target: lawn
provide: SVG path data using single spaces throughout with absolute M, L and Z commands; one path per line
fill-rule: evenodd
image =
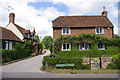
M 120 73 L 120 71 L 118 70 L 101 70 L 103 69 L 95 70 L 82 70 L 68 69 L 58 69 L 54 68 L 52 69 L 53 68 L 49 69 L 46 71 L 53 73 L 69 73 L 73 74 L 82 73 L 96 73 L 94 74 L 101 73 Z

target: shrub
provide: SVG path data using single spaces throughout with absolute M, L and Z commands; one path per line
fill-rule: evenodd
M 32 52 L 32 44 L 29 42 L 25 42 L 24 44 L 16 43 L 15 44 L 14 49 L 12 50 L 8 50 L 4 49 L 0 50 L 2 51 L 2 58 L 3 62 L 2 60 L 3 63 L 8 62 L 13 60 L 20 59 L 30 56 L 30 55 Z
M 117 69 L 116 64 L 112 63 L 111 63 L 107 65 L 106 69 Z
M 63 68 L 72 69 L 70 68 L 79 69 L 90 69 L 88 65 L 83 65 L 82 62 L 82 58 L 78 57 L 61 57 L 57 56 L 53 58 L 49 56 L 45 56 L 42 63 L 43 63 L 43 69 L 45 67 L 46 61 L 49 66 L 50 67 L 54 67 L 55 69 L 55 65 L 58 64 L 68 64 L 73 63 L 76 65 L 73 67 L 65 67 Z

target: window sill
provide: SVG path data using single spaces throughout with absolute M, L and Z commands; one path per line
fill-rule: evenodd
M 98 49 L 101 50 L 106 50 L 104 49 Z
M 103 33 L 95 33 L 98 34 L 105 34 Z
M 70 51 L 71 49 L 67 50 L 61 50 L 64 51 Z
M 88 49 L 78 49 L 81 50 L 90 50 Z
M 64 35 L 71 35 L 69 34 L 61 34 Z

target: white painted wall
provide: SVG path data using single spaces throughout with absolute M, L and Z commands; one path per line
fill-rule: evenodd
M 24 37 L 23 35 L 13 23 L 11 23 L 7 25 L 6 28 L 7 29 L 11 30 L 11 31 L 23 41 Z

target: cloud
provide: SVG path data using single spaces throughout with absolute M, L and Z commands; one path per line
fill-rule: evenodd
M 2 11 L 2 13 L 0 13 L 0 22 L 1 26 L 5 27 L 6 26 L 7 26 L 9 19 L 8 6 L 10 6 L 14 9 L 9 12 L 14 12 L 15 14 L 15 23 L 22 27 L 26 28 L 27 29 L 33 30 L 33 28 L 35 28 L 38 35 L 44 37 L 45 35 L 49 35 L 52 36 L 53 34 L 52 27 L 52 23 L 51 21 L 56 18 L 60 15 L 65 15 L 65 13 L 61 12 L 60 12 L 54 7 L 50 7 L 37 9 L 36 10 L 34 6 L 29 6 L 27 1 L 23 2 L 13 0 L 10 2 L 1 2 L 0 4 L 1 8 L 0 6 L 0 11 Z
M 10 6 L 14 9 L 10 11 L 15 13 L 15 23 L 27 29 L 33 30 L 33 28 L 35 28 L 38 35 L 44 37 L 46 35 L 53 35 L 52 27 L 52 23 L 51 21 L 59 16 L 65 15 L 65 13 L 63 12 L 59 12 L 54 6 L 45 8 L 35 9 L 35 7 L 33 6 L 28 5 L 29 2 L 35 2 L 40 0 L 37 0 L 6 0 L 1 0 L 0 3 L 0 12 L 1 10 L 0 17 L 0 26 L 6 27 L 5 26 L 8 24 L 9 20 L 8 6 Z M 105 6 L 107 11 L 108 11 L 108 17 L 113 24 L 115 25 L 114 30 L 115 34 L 119 33 L 117 31 L 118 19 L 117 13 L 118 15 L 118 10 L 116 6 L 118 0 L 109 0 L 109 3 L 108 0 L 90 0 L 84 0 L 86 1 L 80 0 L 69 0 L 71 1 L 63 0 L 50 0 L 47 2 L 52 2 L 54 4 L 62 4 L 66 5 L 66 6 L 69 10 L 68 15 L 94 15 L 101 15 L 101 13 L 103 10 L 103 6 Z M 45 0 L 46 3 L 47 0 Z M 42 2 L 44 2 L 43 0 Z
M 119 32 L 115 29 L 118 27 L 118 6 L 117 5 L 119 0 L 113 0 L 115 1 L 111 0 L 107 1 L 109 0 L 98 0 L 100 1 L 96 0 L 84 0 L 86 1 L 80 0 L 72 0 L 68 1 L 64 0 L 50 0 L 53 1 L 54 4 L 61 4 L 59 3 L 64 4 L 69 8 L 69 15 L 101 15 L 101 14 L 103 10 L 104 5 L 105 7 L 108 12 L 108 17 L 113 24 L 113 26 L 114 24 L 116 28 L 115 28 L 114 32 L 115 34 Z

